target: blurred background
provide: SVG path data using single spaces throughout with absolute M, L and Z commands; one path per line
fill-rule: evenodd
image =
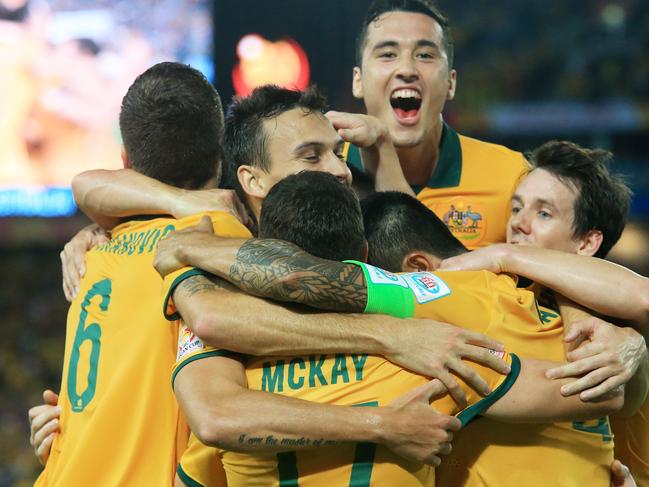
M 59 389 L 67 306 L 62 293 L 59 253 L 66 241 L 88 221 L 76 211 L 69 187 L 71 176 L 85 169 L 121 167 L 117 117 L 122 96 L 137 74 L 161 60 L 179 60 L 200 69 L 216 85 L 224 101 L 266 82 L 302 87 L 313 81 L 324 90 L 333 109 L 361 112 L 363 106 L 350 95 L 356 36 L 369 0 L 215 0 L 58 0 L 50 1 L 0 0 L 0 257 L 4 271 L 0 288 L 0 314 L 3 318 L 0 357 L 0 487 L 30 485 L 40 469 L 28 445 L 27 408 L 40 402 L 43 388 Z M 632 220 L 610 258 L 649 276 L 649 55 L 649 3 L 638 0 L 566 0 L 562 2 L 500 0 L 496 9 L 492 2 L 439 0 L 438 4 L 451 18 L 458 83 L 456 99 L 446 107 L 445 119 L 460 132 L 525 152 L 550 139 L 569 139 L 586 146 L 607 148 L 615 154 L 613 170 L 626 175 L 634 191 Z

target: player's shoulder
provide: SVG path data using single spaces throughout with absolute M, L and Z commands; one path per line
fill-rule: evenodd
M 481 159 L 487 159 L 491 162 L 496 162 L 500 161 L 504 163 L 518 167 L 528 167 L 527 161 L 522 153 L 508 148 L 502 145 L 497 144 L 458 134 L 464 156 L 475 156 Z

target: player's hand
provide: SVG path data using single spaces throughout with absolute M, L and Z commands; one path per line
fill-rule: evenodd
M 85 253 L 97 245 L 102 245 L 109 242 L 109 238 L 106 232 L 96 224 L 92 224 L 87 226 L 80 231 L 65 245 L 63 250 L 60 254 L 62 264 L 63 282 L 63 288 L 66 300 L 70 302 L 78 295 L 80 279 L 85 275 Z
M 504 344 L 481 333 L 430 320 L 418 319 L 411 319 L 395 329 L 394 336 L 391 340 L 391 348 L 385 355 L 387 359 L 405 368 L 426 376 L 439 379 L 445 386 L 460 408 L 465 407 L 467 402 L 465 393 L 450 371 L 455 373 L 480 394 L 486 395 L 492 392 L 484 379 L 462 359 L 466 359 L 479 363 L 504 374 L 509 373 L 511 367 L 492 351 L 504 351 Z
M 462 425 L 456 417 L 443 415 L 435 411 L 430 405 L 431 399 L 446 394 L 446 389 L 440 381 L 433 380 L 399 397 L 384 409 L 388 414 L 384 433 L 386 438 L 381 442 L 395 453 L 409 460 L 437 466 L 441 463 L 440 455 L 448 455 L 451 451 L 451 442 L 453 438 L 453 432 L 458 431 Z
M 580 346 L 567 354 L 568 364 L 548 370 L 545 375 L 551 379 L 584 376 L 562 387 L 561 392 L 565 397 L 580 393 L 580 398 L 585 401 L 596 400 L 616 391 L 630 380 L 636 372 L 647 351 L 646 343 L 643 337 L 633 329 L 617 327 L 598 318 L 593 317 L 573 324 L 563 339 L 569 343 L 581 340 Z
M 507 252 L 511 250 L 510 244 L 495 244 L 443 260 L 437 270 L 444 271 L 471 271 L 486 270 L 496 273 L 500 273 L 504 271 L 503 261 Z
M 329 120 L 342 139 L 361 148 L 369 148 L 389 139 L 389 133 L 386 126 L 382 121 L 375 117 L 367 115 L 333 111 L 329 111 L 325 115 Z
M 628 467 L 624 465 L 618 460 L 614 460 L 611 466 L 611 480 L 610 487 L 638 487 Z
M 55 435 L 59 432 L 59 424 L 60 408 L 57 406 L 58 402 L 58 395 L 49 389 L 43 392 L 44 404 L 31 408 L 28 413 L 30 425 L 30 443 L 34 449 L 35 454 L 43 467 L 47 462 Z
M 181 194 L 175 201 L 173 207 L 173 216 L 176 218 L 182 218 L 196 214 L 212 211 L 223 211 L 231 214 L 249 228 L 252 222 L 244 205 L 233 190 L 217 189 L 210 189 L 208 190 L 184 190 Z
M 163 278 L 167 275 L 187 265 L 184 255 L 184 251 L 188 246 L 203 245 L 209 245 L 209 238 L 215 238 L 214 231 L 211 219 L 204 215 L 196 226 L 173 232 L 159 242 L 157 248 L 153 263 L 156 270 Z

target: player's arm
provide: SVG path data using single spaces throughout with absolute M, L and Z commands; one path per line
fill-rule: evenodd
M 246 224 L 247 218 L 245 210 L 233 191 L 213 189 L 209 190 L 187 190 L 167 185 L 130 169 L 118 170 L 91 170 L 79 174 L 72 180 L 72 187 L 76 203 L 87 216 L 104 228 L 113 228 L 123 217 L 142 214 L 171 215 L 177 218 L 208 211 L 223 211 L 230 212 Z
M 559 364 L 555 362 L 520 358 L 520 372 L 518 378 L 507 392 L 482 414 L 486 417 L 504 422 L 539 423 L 595 419 L 620 410 L 624 403 L 624 397 L 623 390 L 619 390 L 616 394 L 596 402 L 584 402 L 577 396 L 564 397 L 561 393 L 561 387 L 571 379 L 550 380 L 544 374 L 550 368 Z
M 405 396 L 386 407 L 349 407 L 319 404 L 265 392 L 248 390 L 243 366 L 239 360 L 225 356 L 211 356 L 188 363 L 175 375 L 174 390 L 180 406 L 187 418 L 193 432 L 203 443 L 233 451 L 254 452 L 272 452 L 315 448 L 349 442 L 370 442 L 382 444 L 404 457 L 414 461 L 438 465 L 440 461 L 438 455 L 449 453 L 452 434 L 461 425 L 456 418 L 437 414 L 429 405 L 430 398 L 444 390 L 437 381 L 433 381 Z
M 478 333 L 427 320 L 402 320 L 388 316 L 355 314 L 317 313 L 278 304 L 253 297 L 216 278 L 197 275 L 182 280 L 177 286 L 171 286 L 174 305 L 187 324 L 205 342 L 218 348 L 257 355 L 289 355 L 311 353 L 366 353 L 380 355 L 405 368 L 442 381 L 459 404 L 465 401 L 465 394 L 448 370 L 453 370 L 482 395 L 490 392 L 488 385 L 462 358 L 468 358 L 504 373 L 509 371 L 508 366 L 483 347 L 502 348 L 498 342 Z
M 496 272 L 508 272 L 526 277 L 600 314 L 631 322 L 637 330 L 645 336 L 649 336 L 649 278 L 641 276 L 621 266 L 605 260 L 557 251 L 510 244 L 498 244 L 443 261 L 441 269 L 448 270 L 477 270 L 484 269 Z

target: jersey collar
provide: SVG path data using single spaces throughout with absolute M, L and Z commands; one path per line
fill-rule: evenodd
M 456 131 L 443 122 L 442 134 L 439 151 L 439 158 L 435 169 L 426 186 L 412 186 L 414 192 L 418 193 L 426 187 L 434 189 L 455 187 L 459 186 L 462 170 L 462 152 L 459 137 Z

